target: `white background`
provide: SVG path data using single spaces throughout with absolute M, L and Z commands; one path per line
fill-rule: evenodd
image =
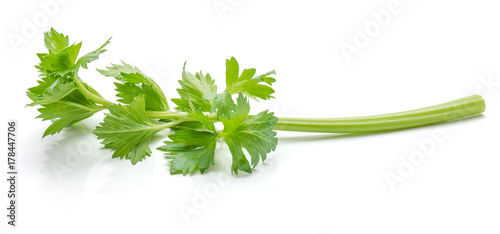
M 4 1 L 0 4 L 2 100 L 2 141 L 6 143 L 7 120 L 17 120 L 19 161 L 18 226 L 12 229 L 6 225 L 7 186 L 5 178 L 0 181 L 0 233 L 172 233 L 178 231 L 188 233 L 500 233 L 500 160 L 498 149 L 500 79 L 499 4 L 495 1 L 457 1 L 403 0 L 392 3 L 388 0 L 326 1 L 256 1 L 244 0 L 152 1 Z M 242 68 L 254 67 L 261 73 L 276 69 L 275 100 L 251 104 L 254 112 L 270 108 L 277 116 L 330 117 L 369 115 L 424 107 L 479 93 L 486 99 L 487 109 L 484 115 L 457 122 L 388 133 L 358 136 L 280 132 L 278 149 L 250 175 L 233 176 L 230 172 L 230 155 L 225 145 L 217 146 L 216 165 L 203 175 L 169 175 L 167 163 L 159 151 L 153 150 L 153 156 L 133 167 L 130 162 L 111 159 L 111 151 L 102 149 L 95 136 L 90 133 L 104 115 L 100 113 L 55 136 L 40 138 L 49 123 L 36 119 L 36 108 L 24 108 L 29 101 L 24 90 L 36 84 L 36 53 L 45 51 L 42 34 L 52 26 L 69 36 L 72 42 L 83 41 L 82 54 L 98 48 L 108 37 L 113 37 L 107 53 L 81 73 L 81 77 L 110 100 L 115 100 L 113 79 L 100 76 L 95 69 L 123 60 L 137 66 L 158 81 L 169 98 L 175 97 L 183 63 L 187 60 L 187 70 L 210 72 L 220 88 L 224 86 L 225 59 L 236 56 Z M 416 152 L 424 152 L 417 142 L 430 142 L 432 146 L 425 159 L 410 172 L 399 174 L 398 169 Z M 341 48 L 344 43 L 354 46 L 360 30 L 364 34 L 368 25 L 369 41 L 358 45 L 356 53 L 346 57 Z M 393 11 L 382 27 L 374 14 Z M 385 175 L 400 175 L 402 180 L 391 187 Z M 156 148 L 166 136 L 167 132 L 154 139 L 151 147 Z M 433 141 L 432 134 L 442 134 L 442 141 Z M 2 175 L 6 167 L 4 157 L 0 166 Z M 217 10 L 213 4 L 226 8 Z

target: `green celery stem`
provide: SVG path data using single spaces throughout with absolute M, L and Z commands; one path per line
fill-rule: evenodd
M 335 133 L 365 133 L 385 131 L 403 129 L 433 124 L 451 121 L 480 114 L 485 111 L 485 103 L 483 98 L 479 94 L 470 96 L 433 106 L 402 112 L 388 114 L 358 117 L 338 118 L 328 118 L 324 119 L 318 118 L 282 118 L 278 117 L 278 121 L 275 126 L 274 130 L 308 132 Z

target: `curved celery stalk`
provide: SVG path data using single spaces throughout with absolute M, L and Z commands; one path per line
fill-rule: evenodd
M 29 106 L 39 105 L 40 119 L 55 121 L 45 131 L 44 136 L 58 133 L 66 127 L 89 117 L 101 110 L 108 109 L 105 118 L 93 132 L 105 147 L 114 151 L 112 157 L 126 158 L 134 164 L 151 155 L 150 143 L 154 135 L 165 128 L 170 128 L 174 131 L 159 149 L 166 152 L 172 174 L 190 174 L 198 170 L 202 173 L 213 165 L 216 146 L 221 139 L 226 142 L 232 157 L 231 172 L 237 175 L 240 170 L 251 174 L 256 166 L 267 158 L 267 154 L 275 150 L 278 143 L 275 130 L 310 132 L 339 133 L 369 133 L 409 128 L 449 121 L 480 114 L 485 110 L 485 103 L 481 96 L 475 95 L 442 104 L 410 111 L 371 116 L 344 118 L 276 118 L 273 113 L 266 110 L 256 115 L 249 115 L 250 105 L 248 99 L 265 100 L 273 98 L 274 90 L 271 86 L 276 80 L 274 70 L 257 76 L 254 68 L 240 70 L 240 66 L 234 57 L 226 60 L 226 88 L 219 94 L 213 78 L 207 73 L 192 74 L 183 69 L 182 78 L 178 81 L 182 88 L 176 89 L 180 97 L 171 99 L 177 106 L 175 111 L 169 109 L 166 97 L 157 83 L 145 75 L 136 67 L 125 63 L 115 64 L 98 71 L 105 76 L 113 77 L 117 80 L 116 87 L 118 104 L 107 100 L 88 84 L 78 77 L 79 68 L 88 68 L 87 64 L 95 60 L 106 51 L 105 47 L 110 41 L 106 41 L 100 48 L 77 58 L 82 44 L 70 44 L 67 36 L 52 29 L 45 34 L 44 41 L 49 53 L 39 53 L 40 64 L 36 65 L 41 77 L 37 86 L 28 89 L 27 94 L 32 101 Z M 216 129 L 215 122 L 223 122 L 224 129 L 220 130 Z M 236 102 L 231 95 L 238 95 Z
M 414 127 L 444 122 L 450 121 L 479 114 L 485 111 L 485 106 L 484 99 L 479 95 L 473 95 L 467 97 L 444 103 L 432 106 L 409 111 L 388 114 L 359 117 L 337 118 L 328 118 L 324 119 L 318 118 L 282 118 L 278 117 L 278 121 L 275 126 L 274 130 L 289 131 L 312 132 L 335 133 L 352 133 L 375 132 L 394 130 Z

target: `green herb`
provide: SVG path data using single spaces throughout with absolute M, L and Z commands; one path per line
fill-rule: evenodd
M 97 59 L 101 53 L 105 52 L 104 46 L 108 44 L 110 40 L 106 41 L 100 48 L 77 59 L 82 43 L 74 44 L 69 45 L 69 38 L 52 29 L 45 34 L 45 45 L 49 53 L 41 53 L 37 54 L 41 62 L 36 67 L 40 74 L 40 79 L 37 86 L 28 89 L 27 95 L 32 101 L 29 106 L 41 105 L 39 117 L 45 120 L 53 120 L 54 122 L 48 127 L 43 136 L 51 135 L 59 132 L 65 127 L 87 118 L 109 106 L 111 102 L 107 101 L 94 89 L 82 81 L 77 74 L 80 67 L 87 68 L 88 63 Z
M 164 129 L 170 128 L 173 132 L 159 149 L 165 152 L 172 174 L 180 173 L 186 175 L 199 170 L 203 174 L 214 162 L 216 145 L 223 139 L 227 144 L 232 155 L 232 173 L 237 174 L 241 171 L 249 173 L 262 161 L 266 160 L 268 154 L 276 149 L 277 143 L 276 130 L 308 132 L 339 133 L 371 133 L 408 128 L 450 121 L 479 114 L 485 110 L 485 103 L 481 96 L 474 95 L 438 105 L 415 110 L 375 116 L 328 119 L 275 117 L 273 113 L 265 110 L 255 115 L 250 115 L 249 98 L 259 100 L 270 100 L 275 92 L 271 85 L 276 81 L 272 76 L 276 74 L 274 70 L 257 76 L 254 68 L 240 70 L 237 60 L 233 58 L 226 60 L 226 88 L 219 93 L 214 80 L 209 74 L 187 72 L 184 64 L 178 92 L 179 98 L 170 99 L 176 105 L 175 110 L 170 110 L 166 97 L 158 84 L 139 69 L 126 63 L 114 64 L 99 71 L 102 75 L 116 79 L 115 84 L 119 103 L 114 103 L 105 99 L 93 88 L 82 80 L 78 75 L 79 67 L 88 69 L 88 63 L 98 59 L 100 54 L 107 52 L 104 48 L 110 41 L 109 39 L 99 48 L 78 58 L 82 43 L 70 44 L 68 37 L 52 29 L 44 35 L 44 41 L 48 52 L 38 54 L 40 62 L 36 67 L 41 75 L 37 86 L 28 89 L 27 94 L 32 101 L 28 106 L 40 106 L 38 119 L 54 121 L 44 133 L 43 137 L 57 133 L 66 127 L 85 119 L 102 110 L 109 110 L 103 121 L 93 132 L 101 140 L 104 147 L 114 151 L 112 157 L 126 158 L 135 164 L 151 154 L 150 143 L 154 135 Z M 214 123 L 222 122 L 224 129 L 216 130 Z

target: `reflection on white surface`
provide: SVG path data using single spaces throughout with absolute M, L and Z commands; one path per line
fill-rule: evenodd
M 170 197 L 168 208 L 164 209 L 171 213 L 178 221 L 187 225 L 198 222 L 208 215 L 217 203 L 224 203 L 223 197 L 238 191 L 249 191 L 266 189 L 272 189 L 274 182 L 272 178 L 278 169 L 277 154 L 271 154 L 267 160 L 256 167 L 252 174 L 241 173 L 237 176 L 230 174 L 231 156 L 224 142 L 220 142 L 216 149 L 215 165 L 209 168 L 202 177 L 198 172 L 193 175 L 170 175 L 168 164 L 161 154 L 154 149 L 165 136 L 156 136 L 152 142 L 153 155 L 133 166 L 130 161 L 111 158 L 112 151 L 105 149 L 91 132 L 92 128 L 83 123 L 79 123 L 65 129 L 49 143 L 43 151 L 44 157 L 41 173 L 46 177 L 40 187 L 40 195 L 48 202 L 56 202 L 59 209 L 64 212 L 74 209 L 81 203 L 85 204 L 98 198 L 102 202 L 116 199 L 120 200 L 133 198 L 142 199 L 168 193 Z
M 148 181 L 156 171 L 157 165 L 158 157 L 148 157 L 144 160 L 136 165 L 132 165 L 130 161 L 111 158 L 112 151 L 102 148 L 95 136 L 91 132 L 91 128 L 83 124 L 77 124 L 74 126 L 68 127 L 60 133 L 61 139 L 51 142 L 43 152 L 47 158 L 44 162 L 42 173 L 48 177 L 41 187 L 43 192 L 54 193 L 54 190 L 65 193 L 65 197 L 74 200 L 79 200 L 86 194 L 99 194 L 112 197 L 117 196 L 131 190 L 140 190 L 148 186 Z

